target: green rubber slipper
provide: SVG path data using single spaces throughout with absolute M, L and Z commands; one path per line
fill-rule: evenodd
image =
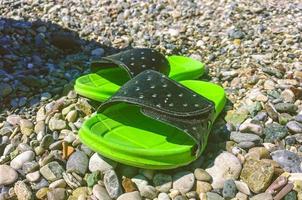
M 172 80 L 160 73 L 152 70 L 148 70 L 141 73 L 126 83 L 109 99 L 100 106 L 97 113 L 85 121 L 79 131 L 80 140 L 91 149 L 108 158 L 124 164 L 147 169 L 168 169 L 175 168 L 186 165 L 198 158 L 205 148 L 207 144 L 207 140 L 213 123 L 225 105 L 226 99 L 224 90 L 219 86 L 212 83 L 196 80 L 188 80 L 177 82 Z
M 111 97 L 121 86 L 136 75 L 143 71 L 150 69 L 160 72 L 168 76 L 172 79 L 177 81 L 195 79 L 201 76 L 205 71 L 203 63 L 188 57 L 172 55 L 166 57 L 154 50 L 145 48 L 136 48 L 106 57 L 105 57 L 98 61 L 92 63 L 92 73 L 79 77 L 76 81 L 74 88 L 77 93 L 81 95 L 97 101 L 104 101 Z

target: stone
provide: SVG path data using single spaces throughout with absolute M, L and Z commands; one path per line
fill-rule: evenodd
M 40 174 L 39 171 L 37 171 L 35 172 L 29 173 L 26 175 L 26 179 L 31 182 L 35 182 L 36 181 L 40 178 Z
M 244 194 L 249 195 L 251 194 L 250 190 L 248 186 L 245 182 L 239 181 L 235 181 L 235 183 L 237 190 Z
M 19 115 L 11 114 L 13 115 L 9 115 L 6 119 L 6 121 L 10 124 L 14 126 L 20 124 L 21 117 Z
M 190 191 L 193 187 L 195 183 L 195 179 L 194 174 L 188 171 L 183 171 L 179 172 L 174 175 L 173 176 L 173 189 L 179 190 L 182 194 L 184 194 Z
M 273 200 L 273 198 L 271 194 L 267 193 L 261 193 L 256 195 L 249 199 L 252 200 Z
M 88 164 L 89 160 L 87 156 L 84 152 L 80 151 L 77 151 L 73 153 L 69 158 L 66 165 L 66 171 L 69 172 L 75 172 L 79 174 L 84 175 L 86 172 L 88 168 Z
M 237 190 L 236 185 L 234 181 L 235 180 L 229 179 L 225 181 L 224 184 L 222 194 L 225 199 L 230 199 L 235 197 L 237 193 Z
M 68 200 L 79 200 L 79 198 L 80 196 L 84 198 L 85 199 L 89 198 L 88 197 L 89 191 L 87 187 L 76 187 L 78 188 L 74 189 L 71 196 L 69 196 Z M 104 199 L 99 199 L 102 200 Z M 105 198 L 104 200 L 106 200 Z
M 158 200 L 170 200 L 170 198 L 168 194 L 166 193 L 160 193 L 158 196 Z
M 33 151 L 29 150 L 27 151 L 26 151 L 20 154 L 13 159 L 10 164 L 11 167 L 17 170 L 17 169 L 21 169 L 24 163 L 27 162 L 34 160 L 35 156 L 35 153 Z
M 280 112 L 290 113 L 291 114 L 295 114 L 298 108 L 295 104 L 289 103 L 279 103 L 274 106 L 277 111 Z
M 241 124 L 248 116 L 249 112 L 248 110 L 238 111 L 230 110 L 232 111 L 228 111 L 226 117 L 225 115 L 225 120 L 229 123 L 235 125 L 233 126 L 237 126 Z
M 66 115 L 65 119 L 69 122 L 75 122 L 77 120 L 78 114 L 77 110 L 73 110 L 71 111 Z
M 18 174 L 15 170 L 15 169 L 8 165 L 0 165 L 0 185 L 9 185 L 14 183 L 18 178 Z
M 231 131 L 230 139 L 238 143 L 245 142 L 254 142 L 258 143 L 263 140 L 257 135 L 248 133 L 232 132 Z
M 104 174 L 104 184 L 108 193 L 111 198 L 116 198 L 122 194 L 122 190 L 117 176 L 114 170 L 106 170 Z
M 281 97 L 285 103 L 294 103 L 295 99 L 295 95 L 292 90 L 288 89 L 285 89 L 285 90 L 281 92 Z
M 213 192 L 207 192 L 206 195 L 206 200 L 223 200 L 225 199 L 218 194 Z
M 139 174 L 137 175 L 131 179 L 136 185 L 140 191 L 140 187 L 141 188 L 148 185 L 148 181 L 146 177 L 142 175 Z
M 145 185 L 147 186 L 144 186 L 140 188 L 140 192 L 141 196 L 149 199 L 153 199 L 157 197 L 158 192 L 155 187 L 154 187 L 150 185 Z
M 18 199 L 19 200 L 32 200 L 33 198 L 33 194 L 30 188 L 31 187 L 28 187 L 23 181 L 19 181 L 15 183 L 14 188 L 15 193 Z
M 152 180 L 155 173 L 155 171 L 151 169 L 139 169 L 139 173 L 141 174 L 150 180 Z
M 94 153 L 91 157 L 89 161 L 89 171 L 93 172 L 99 170 L 100 172 L 104 172 L 108 170 L 113 169 L 116 167 L 117 163 L 96 153 Z
M 261 160 L 248 159 L 244 164 L 240 177 L 249 187 L 254 193 L 258 193 L 263 192 L 267 189 L 271 182 L 274 174 L 274 167 L 268 163 Z
M 278 115 L 279 115 L 276 109 L 275 109 L 274 105 L 270 104 L 272 103 L 266 103 L 264 107 L 267 112 L 269 116 L 270 117 L 275 121 L 279 120 L 278 119 Z
M 159 174 L 155 174 L 155 176 L 153 178 L 153 182 L 156 189 L 160 192 L 169 192 L 169 191 L 172 187 L 172 177 L 170 175 L 161 173 L 157 173 Z
M 53 136 L 49 134 L 46 135 L 42 138 L 40 146 L 44 149 L 48 149 L 50 145 L 54 142 Z
M 253 133 L 260 136 L 263 134 L 263 130 L 262 126 L 258 125 L 259 124 L 248 123 L 244 123 L 240 125 L 239 130 L 241 132 L 249 133 Z
M 96 172 L 92 172 L 92 173 L 87 175 L 86 182 L 87 182 L 87 186 L 90 187 L 94 186 L 98 181 L 100 179 L 100 175 L 99 171 L 94 171 Z
M 302 114 L 297 114 L 299 115 L 295 116 L 295 121 L 302 123 Z
M 54 118 L 53 116 L 49 121 L 48 125 L 50 130 L 53 131 L 57 130 L 61 130 L 65 128 L 66 128 L 66 122 L 63 120 Z
M 62 178 L 63 176 L 64 169 L 63 168 L 58 162 L 54 161 L 53 161 L 40 168 L 40 172 L 45 179 L 52 182 Z
M 66 194 L 66 190 L 63 188 L 56 188 L 48 192 L 47 193 L 47 199 L 50 200 L 65 200 L 67 195 Z
M 37 199 L 41 199 L 41 200 L 46 198 L 47 194 L 49 190 L 47 187 L 42 187 L 44 188 L 41 188 L 37 191 L 35 195 Z
M 34 129 L 34 130 L 36 134 L 40 134 L 44 135 L 45 133 L 45 128 L 46 130 L 45 123 L 44 121 L 38 121 L 35 126 Z
M 287 123 L 286 126 L 289 131 L 293 133 L 302 133 L 302 124 L 298 122 L 294 121 L 291 121 Z
M 258 154 L 260 159 L 266 158 L 270 158 L 270 152 L 264 147 L 256 147 L 249 149 L 248 153 L 249 151 L 249 153 L 254 152 Z
M 235 199 L 238 200 L 248 200 L 248 195 L 244 194 L 245 193 L 238 192 L 236 195 Z
M 271 153 L 272 159 L 275 161 L 286 171 L 294 173 L 300 173 L 302 172 L 300 164 L 301 162 L 301 158 L 296 154 L 290 151 L 286 150 L 278 150 Z
M 202 181 L 196 181 L 196 191 L 198 194 L 202 193 L 206 193 L 211 191 L 212 189 L 212 187 L 210 183 Z
M 34 127 L 33 123 L 29 120 L 25 119 L 21 119 L 20 122 L 20 127 L 21 133 L 27 136 L 30 136 L 33 131 Z
M 50 189 L 59 188 L 65 188 L 66 187 L 66 183 L 64 179 L 61 179 L 57 180 L 51 183 L 49 186 Z
M 294 188 L 294 184 L 290 182 L 288 183 L 274 196 L 274 200 L 279 200 L 284 199 L 284 198 L 286 195 L 287 194 Z
M 209 173 L 204 170 L 205 169 L 198 168 L 197 167 L 194 171 L 194 175 L 196 179 L 197 180 L 201 181 L 210 182 L 212 181 L 212 177 L 208 174 Z
M 264 129 L 264 133 L 265 137 L 264 142 L 267 142 L 272 143 L 279 140 L 283 139 L 288 133 L 287 129 L 283 126 L 280 125 L 276 123 L 272 123 L 267 125 L 266 126 Z
M 212 176 L 213 181 L 211 186 L 215 189 L 219 189 L 223 188 L 223 184 L 225 180 L 230 179 L 234 179 L 236 180 L 239 176 L 242 168 L 240 160 L 237 157 L 232 154 L 227 152 L 224 152 L 219 155 L 216 158 L 212 167 L 205 170 Z
M 130 192 L 137 191 L 137 188 L 135 183 L 131 181 L 133 180 L 129 179 L 131 178 L 123 177 L 122 184 L 123 187 L 125 192 Z
M 99 200 L 111 200 L 111 199 L 108 193 L 105 188 L 98 184 L 94 185 L 94 186 L 92 190 L 93 195 Z
M 297 200 L 297 193 L 294 191 L 292 191 L 290 192 L 284 196 L 284 200 Z
M 285 125 L 290 121 L 291 121 L 293 117 L 289 114 L 287 113 L 281 113 L 278 118 L 279 122 L 279 124 L 284 125 Z
M 142 199 L 138 191 L 135 191 L 131 192 L 125 193 L 118 197 L 117 200 L 140 200 Z M 160 200 L 159 198 L 158 200 Z

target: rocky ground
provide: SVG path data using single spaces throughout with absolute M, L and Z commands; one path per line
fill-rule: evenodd
M 231 199 L 244 200 L 248 199 L 259 200 L 282 199 L 289 200 L 302 199 L 302 36 L 302 4 L 300 0 L 282 1 L 217 1 L 213 0 L 201 1 L 178 1 L 172 0 L 146 1 L 116 0 L 110 1 L 84 0 L 60 1 L 14 0 L 0 0 L 0 195 L 0 199 L 13 199 L 28 200 L 32 199 L 107 200 L 113 199 L 124 200 L 156 199 L 161 200 L 178 200 L 193 199 L 210 200 Z M 98 104 L 77 95 L 72 89 L 75 78 L 89 71 L 89 62 L 93 59 L 108 55 L 130 46 L 155 48 L 166 54 L 176 54 L 187 55 L 207 63 L 208 75 L 201 78 L 222 85 L 226 90 L 229 101 L 224 112 L 215 124 L 206 152 L 196 161 L 188 166 L 173 170 L 163 171 L 145 170 L 123 165 L 107 159 L 93 152 L 79 141 L 77 133 L 84 119 L 93 113 Z

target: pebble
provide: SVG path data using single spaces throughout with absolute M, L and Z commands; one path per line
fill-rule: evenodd
M 195 178 L 193 173 L 186 171 L 181 171 L 183 172 L 179 172 L 174 175 L 173 176 L 173 189 L 178 190 L 183 194 L 184 194 L 190 191 L 193 187 L 195 183 Z
M 138 191 L 135 191 L 131 192 L 125 193 L 118 197 L 117 200 L 140 200 L 142 199 Z M 159 198 L 158 200 L 160 200 Z
M 140 192 L 141 196 L 149 199 L 153 199 L 157 197 L 158 192 L 155 187 L 154 187 L 150 185 L 145 185 L 147 186 L 144 186 L 140 188 Z
M 111 198 L 116 198 L 122 194 L 122 191 L 121 186 L 119 182 L 118 178 L 114 170 L 106 170 L 104 174 L 104 184 L 108 193 Z
M 205 169 L 198 168 L 197 167 L 194 171 L 194 175 L 196 179 L 197 180 L 201 181 L 210 182 L 212 181 L 212 177 L 208 174 L 209 173 L 204 170 Z
M 170 175 L 161 173 L 156 174 L 153 178 L 153 182 L 156 189 L 160 192 L 169 192 L 169 191 L 172 187 L 172 177 Z
M 230 199 L 235 197 L 237 193 L 237 190 L 236 185 L 234 181 L 235 180 L 229 179 L 225 181 L 224 184 L 222 194 L 225 199 Z
M 281 97 L 285 103 L 294 103 L 295 99 L 295 94 L 291 91 L 293 90 L 287 89 L 285 89 L 285 90 L 281 92 Z
M 56 188 L 48 192 L 47 193 L 47 199 L 50 200 L 65 200 L 67 195 L 66 194 L 66 190 L 63 188 Z
M 15 183 L 14 188 L 15 193 L 18 199 L 19 200 L 32 200 L 33 198 L 33 194 L 29 186 L 27 186 L 23 181 L 19 181 Z
M 213 192 L 207 192 L 206 195 L 206 199 L 209 200 L 223 200 L 225 199 L 218 194 Z
M 264 133 L 265 137 L 264 141 L 266 142 L 270 142 L 271 143 L 275 141 L 283 139 L 288 133 L 287 129 L 283 126 L 280 125 L 276 123 L 270 123 L 272 124 L 268 124 L 264 129 Z
M 271 183 L 274 173 L 274 167 L 267 163 L 262 160 L 260 160 L 248 159 L 244 164 L 240 177 L 249 187 L 254 193 L 257 193 L 264 192 L 268 187 Z
M 58 119 L 57 119 L 53 117 L 54 118 L 52 118 L 49 120 L 49 124 L 48 125 L 50 130 L 53 131 L 57 130 L 61 130 L 65 128 L 66 128 L 66 122 L 64 120 Z
M 219 155 L 216 158 L 214 162 L 214 166 L 205 170 L 211 175 L 213 179 L 212 186 L 215 189 L 219 189 L 223 188 L 224 181 L 228 179 L 236 179 L 239 177 L 242 167 L 240 161 L 237 157 L 232 154 L 227 152 L 224 152 Z
M 295 133 L 302 133 L 302 124 L 298 122 L 294 121 L 291 121 L 287 123 L 286 126 L 290 132 Z
M 69 122 L 75 122 L 76 121 L 78 116 L 78 112 L 75 110 L 70 111 L 66 116 L 65 119 Z
M 100 200 L 111 200 L 111 199 L 108 193 L 105 188 L 100 185 L 97 184 L 93 186 L 92 192 L 95 197 Z
M 211 191 L 212 189 L 212 187 L 210 183 L 201 181 L 197 181 L 196 184 L 196 191 L 198 194 L 202 193 L 206 193 Z
M 69 172 L 75 172 L 80 174 L 83 175 L 85 174 L 88 168 L 88 164 L 89 160 L 87 156 L 84 152 L 81 151 L 77 151 L 72 154 L 71 155 L 68 160 L 66 164 L 66 171 Z
M 289 193 L 284 196 L 284 200 L 297 200 L 297 193 L 294 191 L 290 191 Z
M 91 55 L 97 57 L 102 57 L 104 55 L 104 51 L 105 52 L 103 48 L 97 48 L 91 51 Z
M 59 188 L 65 188 L 66 187 L 66 183 L 64 179 L 61 179 L 57 180 L 53 182 L 50 184 L 49 183 L 49 187 L 50 189 Z
M 248 133 L 232 132 L 231 131 L 230 139 L 238 143 L 245 142 L 254 142 L 258 143 L 259 142 L 263 140 L 257 135 Z
M 273 198 L 271 194 L 267 193 L 261 193 L 259 194 L 258 194 L 254 196 L 251 198 L 249 199 L 252 200 L 265 200 L 263 199 L 268 200 L 273 200 Z
M 263 132 L 263 130 L 262 126 L 256 124 L 250 123 L 244 123 L 240 125 L 239 130 L 240 132 L 253 133 L 257 135 L 261 136 Z
M 42 187 L 44 188 L 41 188 L 37 191 L 35 195 L 37 199 L 45 199 L 49 190 L 47 187 Z
M 104 172 L 108 170 L 113 169 L 117 166 L 117 163 L 100 155 L 96 153 L 94 153 L 91 157 L 89 161 L 89 171 L 93 172 L 99 170 L 100 172 Z
M 33 131 L 34 127 L 33 123 L 30 120 L 22 119 L 20 121 L 20 127 L 21 133 L 27 136 L 30 136 Z
M 297 173 L 301 173 L 302 172 L 300 164 L 301 162 L 301 158 L 296 154 L 290 151 L 286 150 L 278 150 L 271 153 L 272 159 L 278 163 L 283 169 L 289 172 Z
M 279 112 L 283 112 L 293 114 L 295 114 L 298 108 L 295 104 L 289 103 L 279 103 L 275 105 L 274 104 L 275 109 Z
M 35 156 L 35 153 L 34 152 L 29 150 L 30 151 L 26 151 L 22 153 L 17 156 L 11 161 L 10 166 L 15 169 L 21 169 L 24 163 L 27 162 L 34 160 Z
M 26 179 L 31 182 L 36 182 L 40 177 L 40 172 L 38 171 L 30 173 L 29 172 L 26 176 Z
M 40 172 L 44 178 L 52 182 L 61 179 L 63 177 L 62 174 L 64 171 L 64 170 L 60 164 L 59 166 L 59 163 L 55 161 L 53 161 L 40 168 Z
M 148 185 L 148 181 L 146 177 L 142 175 L 138 174 L 139 175 L 134 176 L 131 180 L 135 183 L 139 190 L 141 189 L 139 188 L 143 188 L 143 187 Z
M 166 193 L 160 193 L 158 196 L 158 200 L 171 200 L 168 194 Z
M 248 186 L 245 182 L 239 181 L 235 181 L 236 186 L 237 190 L 244 194 L 249 195 L 251 194 L 250 190 Z
M 0 185 L 9 185 L 14 183 L 18 178 L 18 173 L 15 171 L 16 170 L 8 165 L 0 165 Z

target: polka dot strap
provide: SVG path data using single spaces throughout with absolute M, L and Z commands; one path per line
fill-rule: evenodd
M 122 102 L 132 104 L 141 107 L 142 113 L 154 119 L 161 121 L 177 128 L 183 131 L 191 137 L 196 143 L 196 148 L 193 150 L 196 155 L 205 147 L 206 142 L 212 122 L 214 111 L 214 103 L 208 99 L 202 96 L 174 81 L 162 74 L 153 70 L 146 70 L 124 84 L 111 98 L 102 104 L 98 110 L 98 112 L 102 112 L 113 104 L 120 103 Z
M 134 49 L 127 50 L 116 54 L 105 57 L 100 60 L 92 62 L 91 67 L 92 71 L 98 71 L 101 67 L 105 68 L 112 67 L 121 67 L 126 70 L 131 78 L 144 71 L 149 69 L 157 71 L 162 73 L 168 75 L 170 70 L 170 66 L 168 61 L 165 56 L 158 52 L 152 49 L 146 48 L 136 48 Z

